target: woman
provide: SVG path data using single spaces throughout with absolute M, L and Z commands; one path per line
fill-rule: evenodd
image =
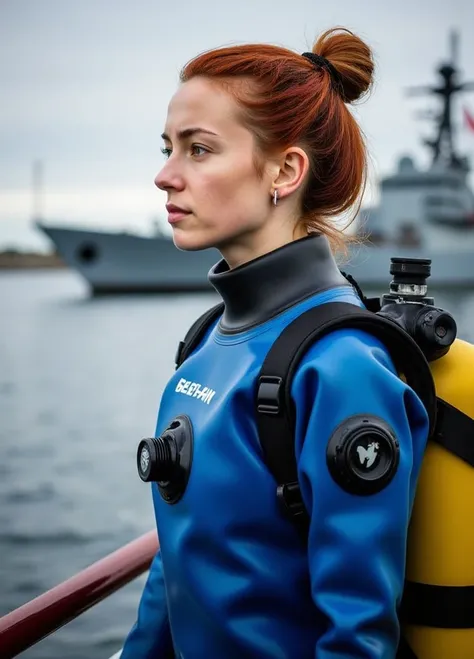
M 359 128 L 347 106 L 370 88 L 374 64 L 368 46 L 347 30 L 330 30 L 317 39 L 312 53 L 297 54 L 282 48 L 265 45 L 234 46 L 202 54 L 184 67 L 179 88 L 170 103 L 163 140 L 167 161 L 154 182 L 169 195 L 167 207 L 176 246 L 184 251 L 217 247 L 224 258 L 209 273 L 210 281 L 225 301 L 225 313 L 170 380 L 162 398 L 156 430 L 157 437 L 177 418 L 186 419 L 188 439 L 193 438 L 193 455 L 189 478 L 173 501 L 154 483 L 153 494 L 161 550 L 152 566 L 140 605 L 138 619 L 123 648 L 122 659 L 174 656 L 186 659 L 243 658 L 389 659 L 395 656 L 399 635 L 397 608 L 403 589 L 407 527 L 428 431 L 427 415 L 417 396 L 398 376 L 383 344 L 363 331 L 341 329 L 315 343 L 304 356 L 291 386 L 296 415 L 295 448 L 302 499 L 311 520 L 306 544 L 292 523 L 281 514 L 275 494 L 275 482 L 263 459 L 255 419 L 255 381 L 265 355 L 283 329 L 307 309 L 333 300 L 363 304 L 336 266 L 330 247 L 337 248 L 343 239 L 331 219 L 357 205 L 363 190 L 367 158 Z M 335 433 L 358 424 L 361 414 L 373 418 L 396 451 L 390 479 L 365 497 L 350 490 L 328 469 L 327 452 Z M 364 468 L 377 458 L 366 446 L 359 459 Z

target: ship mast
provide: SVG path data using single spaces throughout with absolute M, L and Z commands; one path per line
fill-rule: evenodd
M 414 87 L 408 90 L 410 95 L 428 94 L 438 96 L 443 103 L 439 113 L 435 116 L 436 128 L 435 138 L 423 140 L 432 152 L 432 164 L 442 160 L 447 166 L 468 171 L 468 164 L 466 159 L 457 153 L 454 144 L 454 130 L 452 118 L 452 104 L 454 95 L 464 91 L 474 91 L 474 82 L 457 82 L 459 70 L 457 64 L 458 60 L 459 38 L 457 31 L 452 31 L 450 37 L 450 61 L 442 64 L 437 70 L 441 80 L 439 85 Z

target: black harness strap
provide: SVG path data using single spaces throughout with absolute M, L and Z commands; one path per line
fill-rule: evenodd
M 197 319 L 189 329 L 183 341 L 179 343 L 175 357 L 176 368 L 178 368 L 197 347 L 201 342 L 210 326 L 221 316 L 224 310 L 224 303 L 220 303 L 209 309 Z
M 417 392 L 429 415 L 431 432 L 433 432 L 436 418 L 436 400 L 434 384 L 428 362 L 414 340 L 394 322 L 350 303 L 332 302 L 309 309 L 286 327 L 271 347 L 263 363 L 258 379 L 257 402 L 257 426 L 266 463 L 277 482 L 277 496 L 303 533 L 308 521 L 299 492 L 294 442 L 295 411 L 291 398 L 291 384 L 294 373 L 305 352 L 314 343 L 330 332 L 343 328 L 362 329 L 381 339 L 387 347 L 398 371 L 403 373 L 409 386 Z
M 474 586 L 442 586 L 406 581 L 399 616 L 402 621 L 410 624 L 445 629 L 474 629 Z
M 447 450 L 474 468 L 474 419 L 465 414 L 442 399 L 438 398 L 437 413 L 437 422 L 433 439 Z
M 337 329 L 348 327 L 365 330 L 381 339 L 389 350 L 397 370 L 403 373 L 409 386 L 415 390 L 424 404 L 430 417 L 430 431 L 433 432 L 436 419 L 436 400 L 434 384 L 428 362 L 417 344 L 400 328 L 393 322 L 352 304 L 336 302 L 312 308 L 300 316 L 284 329 L 269 351 L 264 361 L 259 375 L 257 397 L 257 423 L 261 445 L 267 465 L 277 481 L 277 497 L 286 514 L 291 517 L 303 541 L 307 541 L 309 518 L 303 503 L 298 482 L 296 460 L 294 449 L 294 431 L 295 413 L 291 398 L 291 384 L 293 375 L 303 355 L 310 346 L 325 335 Z M 418 659 L 402 633 L 395 659 Z

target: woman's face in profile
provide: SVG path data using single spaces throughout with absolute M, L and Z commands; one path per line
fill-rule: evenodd
M 195 250 L 213 246 L 224 249 L 229 244 L 245 243 L 264 226 L 271 209 L 272 175 L 270 162 L 258 156 L 263 165 L 263 175 L 258 174 L 255 163 L 258 155 L 253 135 L 240 121 L 238 104 L 223 87 L 204 78 L 196 77 L 182 84 L 170 102 L 163 135 L 166 163 L 154 179 L 157 187 L 167 192 L 167 208 L 176 246 L 184 250 Z

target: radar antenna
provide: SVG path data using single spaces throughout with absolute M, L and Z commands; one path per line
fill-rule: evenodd
M 418 95 L 422 94 L 435 95 L 441 98 L 442 106 L 439 112 L 435 116 L 436 133 L 433 139 L 424 140 L 425 144 L 432 150 L 432 163 L 442 160 L 452 167 L 468 170 L 467 159 L 457 154 L 454 144 L 454 129 L 452 117 L 452 103 L 454 95 L 466 91 L 474 91 L 474 82 L 458 82 L 458 68 L 459 34 L 453 29 L 450 34 L 450 61 L 442 64 L 437 70 L 441 80 L 438 85 L 413 87 L 408 90 L 408 95 Z

